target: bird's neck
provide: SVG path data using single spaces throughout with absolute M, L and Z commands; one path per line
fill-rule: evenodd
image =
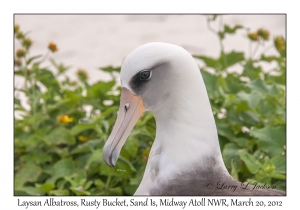
M 201 171 L 214 171 L 216 168 L 223 173 L 228 173 L 225 167 L 220 150 L 216 126 L 209 101 L 203 81 L 194 85 L 195 90 L 187 90 L 190 91 L 200 90 L 193 94 L 186 94 L 186 91 L 176 94 L 169 98 L 167 104 L 164 104 L 165 109 L 159 109 L 152 112 L 156 120 L 156 138 L 152 146 L 144 176 L 141 184 L 136 193 L 137 194 L 146 194 L 149 187 L 158 185 L 183 173 L 193 172 L 194 170 Z
M 171 170 L 173 165 L 178 171 L 178 167 L 184 171 L 189 171 L 195 169 L 194 167 L 197 166 L 199 170 L 207 170 L 207 167 L 213 167 L 207 164 L 207 161 L 213 159 L 217 161 L 217 166 L 221 165 L 224 166 L 223 160 L 221 154 L 216 126 L 207 94 L 205 89 L 205 94 L 199 92 L 200 97 L 186 96 L 181 96 L 177 102 L 172 102 L 173 106 L 168 108 L 168 110 L 162 110 L 158 113 L 153 113 L 156 120 L 156 138 L 151 151 L 152 153 L 156 153 L 158 147 L 161 150 L 159 166 L 166 168 L 170 167 L 170 173 L 181 173 Z M 201 89 L 206 87 L 199 88 Z

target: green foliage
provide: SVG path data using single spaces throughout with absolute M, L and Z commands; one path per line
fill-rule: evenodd
M 15 111 L 19 114 L 15 119 L 15 128 L 14 149 L 15 195 L 132 195 L 140 183 L 150 149 L 155 137 L 155 122 L 153 116 L 149 113 L 145 113 L 137 123 L 121 151 L 120 157 L 115 168 L 110 168 L 102 160 L 102 149 L 111 131 L 116 118 L 120 100 L 120 87 L 116 86 L 115 76 L 121 69 L 109 66 L 101 69 L 111 75 L 111 80 L 107 82 L 102 81 L 92 84 L 87 83 L 88 73 L 81 69 L 77 71 L 78 81 L 72 81 L 64 74 L 70 68 L 62 64 L 57 64 L 51 57 L 51 53 L 55 53 L 58 49 L 54 43 L 49 43 L 48 52 L 43 56 L 30 56 L 30 49 L 34 43 L 26 34 L 21 32 L 19 27 L 15 27 L 15 39 L 21 43 L 22 48 L 16 51 L 15 62 L 15 75 L 24 79 L 24 86 L 20 89 L 15 88 Z M 285 75 L 285 41 L 280 37 L 275 37 L 271 46 L 278 50 L 277 54 L 270 56 L 263 53 L 256 59 L 246 57 L 244 52 L 224 52 L 222 42 L 226 37 L 235 35 L 237 30 L 244 30 L 244 26 L 236 26 L 232 27 L 225 25 L 221 31 L 215 31 L 221 42 L 221 51 L 218 58 L 194 55 L 194 57 L 203 61 L 204 65 L 201 70 L 217 125 L 220 144 L 225 164 L 231 174 L 241 181 L 256 181 L 276 185 L 278 189 L 285 189 L 286 160 L 285 155 L 286 136 Z M 275 62 L 278 66 L 270 72 L 266 72 L 260 62 Z M 20 92 L 28 98 L 29 110 L 25 109 L 18 96 Z M 242 73 L 230 73 L 227 69 L 239 64 L 243 69 Z M 46 58 L 54 65 L 50 68 L 43 65 Z M 208 22 L 217 20 L 220 16 L 213 16 Z M 253 44 L 261 46 L 261 42 L 256 42 L 249 40 Z M 91 106 L 91 112 L 86 111 L 85 106 Z
M 116 84 L 114 75 L 119 73 L 120 68 L 107 67 L 102 69 L 111 75 L 112 79 L 106 82 L 102 81 L 90 85 L 87 81 L 88 75 L 86 71 L 82 69 L 77 70 L 78 81 L 72 81 L 65 74 L 69 67 L 55 62 L 50 55 L 58 50 L 54 43 L 49 43 L 48 50 L 44 56 L 30 56 L 30 50 L 32 46 L 28 44 L 30 39 L 17 27 L 15 39 L 21 43 L 22 48 L 16 51 L 15 64 L 15 75 L 24 79 L 24 86 L 20 89 L 15 88 L 15 110 L 18 116 L 15 120 L 14 154 L 15 190 L 15 195 L 133 195 L 142 177 L 139 172 L 143 171 L 147 160 L 149 148 L 152 143 L 155 129 L 155 123 L 151 114 L 145 114 L 130 136 L 120 155 L 116 168 L 110 168 L 103 162 L 102 149 L 111 131 L 117 116 L 120 101 L 120 88 Z M 25 109 L 23 104 L 18 96 L 21 92 L 25 95 L 30 106 L 29 110 Z M 46 67 L 42 64 L 48 58 L 53 67 Z M 93 107 L 91 111 L 87 113 L 85 106 Z M 62 74 L 64 78 L 58 80 Z M 136 156 L 142 157 L 137 160 Z
M 255 181 L 272 185 L 276 185 L 277 189 L 285 190 L 286 144 L 286 81 L 285 76 L 286 72 L 285 41 L 282 37 L 274 37 L 274 41 L 271 46 L 265 48 L 262 54 L 257 56 L 258 60 L 253 58 L 256 52 L 259 47 L 264 48 L 264 41 L 269 39 L 269 31 L 260 28 L 257 33 L 250 33 L 258 37 L 256 41 L 248 37 L 251 46 L 255 45 L 255 50 L 250 53 L 250 57 L 246 58 L 243 52 L 230 51 L 225 53 L 222 42 L 225 34 L 234 35 L 236 30 L 241 30 L 245 27 L 239 26 L 235 26 L 231 28 L 225 25 L 223 30 L 216 31 L 210 27 L 210 23 L 217 20 L 208 18 L 208 27 L 220 38 L 221 48 L 220 56 L 216 58 L 195 55 L 194 57 L 203 61 L 204 66 L 200 69 L 207 89 L 218 130 L 220 144 L 225 164 L 229 171 L 233 176 L 241 181 Z M 270 71 L 263 69 L 262 62 L 272 62 L 276 63 L 276 67 Z M 233 68 L 238 65 L 242 67 L 242 73 L 228 71 L 228 68 Z M 270 56 L 264 53 L 271 48 L 277 49 L 277 54 Z M 261 36 L 262 40 L 257 42 Z

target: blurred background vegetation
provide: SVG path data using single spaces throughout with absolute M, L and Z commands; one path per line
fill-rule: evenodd
M 87 82 L 89 74 L 83 69 L 78 69 L 77 74 L 78 80 L 72 81 L 65 73 L 69 68 L 62 63 L 57 63 L 51 58 L 51 54 L 59 50 L 55 43 L 50 42 L 45 55 L 30 55 L 30 49 L 34 41 L 25 33 L 21 29 L 19 25 L 14 25 L 15 41 L 20 42 L 22 47 L 15 52 L 15 74 L 24 78 L 24 84 L 22 88 L 15 88 L 15 93 L 22 93 L 27 97 L 30 107 L 30 111 L 24 108 L 17 94 L 14 98 L 15 111 L 19 113 L 14 122 L 15 127 L 14 146 L 14 189 L 15 195 L 132 195 L 141 181 L 151 146 L 155 137 L 155 121 L 151 113 L 145 113 L 138 122 L 131 133 L 122 150 L 119 159 L 115 168 L 108 167 L 102 160 L 102 149 L 116 119 L 120 96 L 120 87 L 115 75 L 119 73 L 120 69 L 110 66 L 98 69 L 110 73 L 112 79 L 106 82 L 102 81 L 91 84 Z M 225 24 L 217 30 L 211 27 L 211 23 L 218 20 L 218 16 L 207 16 L 207 23 L 210 30 L 219 38 L 221 49 L 219 57 L 214 58 L 203 55 L 194 55 L 195 59 L 201 60 L 205 65 L 200 70 L 206 85 L 217 127 L 222 154 L 226 166 L 231 175 L 240 181 L 253 183 L 258 182 L 262 184 L 276 185 L 276 189 L 285 190 L 286 186 L 286 49 L 285 38 L 271 35 L 267 29 L 260 29 L 256 31 L 247 31 L 246 26 L 238 25 L 231 27 Z M 244 31 L 245 39 L 249 40 L 250 46 L 241 52 L 235 51 L 225 52 L 223 44 L 224 38 L 229 35 L 234 36 L 239 29 Z M 270 70 L 263 69 L 263 62 L 276 63 L 276 67 Z M 233 71 L 227 69 L 239 63 L 243 68 L 241 72 Z M 52 71 L 43 63 L 49 58 L 56 71 Z M 265 54 L 270 48 L 275 48 L 277 53 L 271 56 Z M 91 105 L 92 109 L 89 113 L 83 108 L 87 105 Z M 270 39 L 274 40 L 271 46 L 266 46 L 265 42 Z M 250 57 L 245 57 L 245 50 L 250 50 Z M 263 48 L 262 54 L 257 53 L 258 48 Z

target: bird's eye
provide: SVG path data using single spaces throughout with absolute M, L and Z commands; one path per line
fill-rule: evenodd
M 140 80 L 148 80 L 151 76 L 151 72 L 148 70 L 144 70 L 140 72 Z

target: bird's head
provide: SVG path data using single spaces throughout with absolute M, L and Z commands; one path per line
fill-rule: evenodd
M 182 103 L 186 103 L 183 96 L 187 94 L 184 87 L 193 83 L 193 73 L 186 71 L 180 67 L 184 64 L 196 65 L 193 60 L 192 56 L 179 46 L 165 43 L 148 43 L 137 48 L 127 56 L 122 66 L 120 76 L 122 87 L 120 105 L 117 119 L 112 131 L 103 149 L 103 157 L 105 161 L 109 166 L 114 167 L 121 149 L 134 126 L 142 114 L 146 110 L 155 113 L 161 112 L 165 115 L 172 114 L 172 109 L 181 102 L 173 98 L 182 98 Z M 199 77 L 199 70 L 195 75 Z

